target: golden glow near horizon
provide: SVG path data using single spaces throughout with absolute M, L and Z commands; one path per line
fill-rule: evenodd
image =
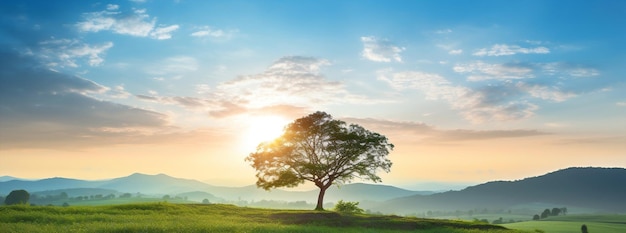
M 270 141 L 277 138 L 282 135 L 284 127 L 291 122 L 283 117 L 274 115 L 264 115 L 262 116 L 250 116 L 245 120 L 247 129 L 245 129 L 242 138 L 242 147 L 245 151 L 249 152 L 253 152 L 260 143 Z

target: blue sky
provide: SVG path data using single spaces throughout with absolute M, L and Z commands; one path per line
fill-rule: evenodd
M 0 40 L 2 59 L 0 110 L 0 168 L 3 174 L 30 178 L 60 176 L 100 179 L 138 172 L 163 173 L 221 184 L 248 184 L 254 182 L 254 172 L 243 160 L 258 142 L 289 121 L 321 109 L 338 118 L 387 135 L 397 147 L 390 157 L 394 164 L 391 173 L 382 176 L 384 182 L 418 189 L 416 183 L 429 181 L 480 182 L 498 179 L 517 179 L 571 166 L 626 166 L 626 45 L 626 3 L 617 1 L 201 1 L 7 1 L 1 3 Z

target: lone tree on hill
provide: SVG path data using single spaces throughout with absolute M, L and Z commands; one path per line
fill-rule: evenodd
M 316 210 L 323 210 L 323 200 L 325 192 L 331 185 L 345 183 L 357 178 L 379 182 L 383 181 L 375 173 L 380 169 L 389 173 L 392 163 L 387 157 L 394 147 L 384 135 L 369 131 L 358 125 L 354 124 L 347 125 L 344 121 L 332 119 L 331 115 L 324 112 L 316 112 L 305 117 L 299 118 L 285 127 L 283 135 L 273 141 L 260 143 L 255 152 L 251 153 L 246 159 L 257 172 L 257 186 L 267 190 L 279 187 L 295 187 L 307 181 L 313 182 L 320 190 L 317 201 Z
M 30 194 L 25 190 L 14 190 L 9 193 L 9 194 L 5 199 L 4 203 L 7 205 L 22 204 L 26 204 L 28 203 L 30 198 Z

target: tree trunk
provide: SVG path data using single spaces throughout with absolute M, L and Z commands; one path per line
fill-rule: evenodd
M 328 187 L 326 187 L 322 186 L 321 188 L 320 186 L 320 191 L 318 197 L 317 204 L 315 210 L 321 211 L 325 210 L 323 208 L 323 201 L 325 193 L 325 192 Z

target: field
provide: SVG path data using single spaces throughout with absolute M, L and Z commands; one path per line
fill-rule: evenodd
M 0 229 L 4 232 L 163 232 L 416 232 L 439 233 L 476 233 L 481 232 L 504 233 L 519 233 L 524 231 L 510 230 L 500 226 L 460 221 L 412 218 L 393 216 L 359 215 L 345 215 L 330 211 L 275 210 L 237 207 L 230 205 L 213 204 L 209 205 L 191 204 L 147 203 L 98 206 L 71 206 L 67 207 L 49 206 L 28 206 L 24 205 L 8 206 L 0 206 Z
M 563 216 L 550 217 L 544 220 L 538 221 L 530 221 L 507 224 L 501 224 L 507 228 L 531 231 L 538 230 L 548 233 L 562 233 L 581 232 L 581 227 L 584 223 L 588 228 L 589 232 L 596 233 L 622 233 L 626 232 L 626 215 L 569 215 Z

